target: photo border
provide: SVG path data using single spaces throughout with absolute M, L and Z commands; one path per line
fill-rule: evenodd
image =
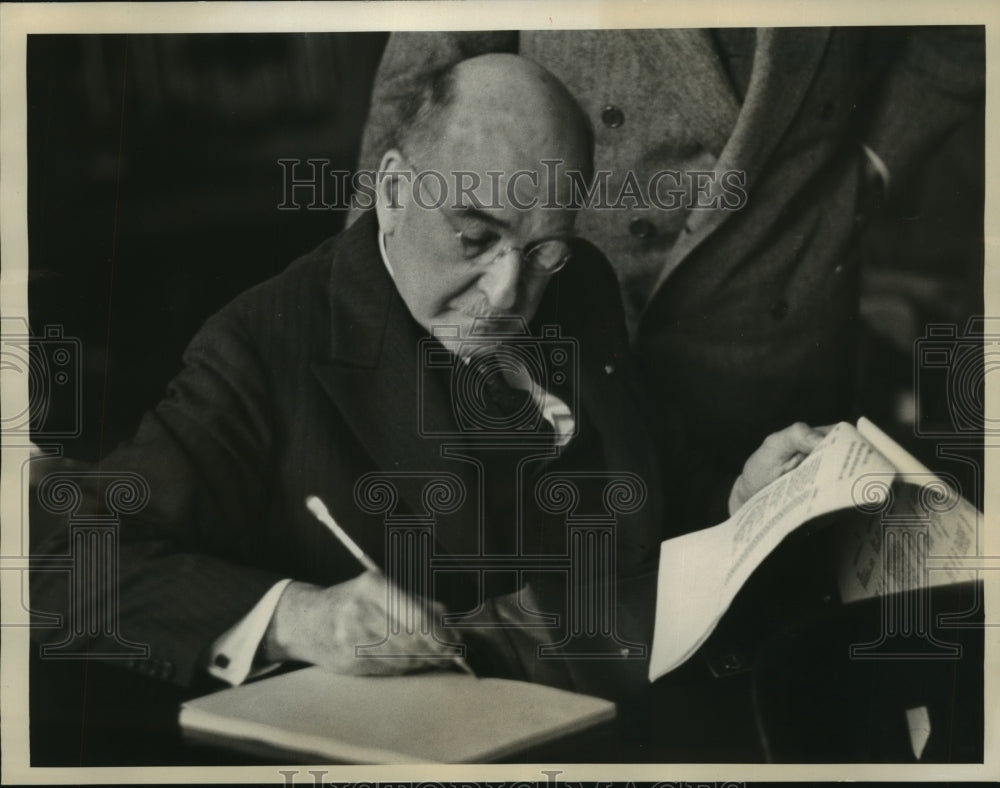
M 964 0 L 946 3 L 930 0 L 878 4 L 870 0 L 812 3 L 758 0 L 751 4 L 687 1 L 683 5 L 628 2 L 539 2 L 496 0 L 485 2 L 387 2 L 45 3 L 0 3 L 0 261 L 0 309 L 5 317 L 27 317 L 27 146 L 26 69 L 27 35 L 34 33 L 282 32 L 414 30 L 642 28 L 654 27 L 974 24 L 986 26 L 987 74 L 985 236 L 985 315 L 1000 314 L 1000 117 L 1000 73 L 991 66 L 1000 46 L 1000 5 Z M 1000 774 L 1000 692 L 1000 626 L 986 626 L 984 764 L 773 764 L 527 764 L 366 766 L 30 768 L 28 757 L 28 630 L 20 601 L 22 572 L 0 571 L 0 617 L 6 625 L 0 643 L 0 736 L 3 783 L 43 784 L 284 782 L 280 769 L 298 769 L 297 783 L 313 784 L 309 769 L 327 769 L 324 782 L 513 781 L 546 782 L 545 770 L 559 770 L 558 780 L 610 781 L 903 780 L 907 781 L 996 779 Z M 21 532 L 21 469 L 29 454 L 23 438 L 4 434 L 0 496 L 0 556 L 19 555 Z M 1000 555 L 1000 484 L 984 483 L 987 555 Z M 3 413 L 22 412 L 28 399 L 26 384 L 2 391 Z M 984 572 L 987 609 L 996 611 L 1000 581 L 996 572 Z M 985 480 L 998 481 L 998 453 L 985 451 Z M 987 413 L 994 413 L 998 393 L 995 384 L 988 393 Z

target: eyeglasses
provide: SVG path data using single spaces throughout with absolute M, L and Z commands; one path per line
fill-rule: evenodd
M 533 272 L 542 276 L 554 275 L 568 263 L 572 256 L 570 244 L 565 240 L 557 238 L 542 239 L 521 247 L 507 244 L 501 247 L 487 259 L 480 259 L 500 242 L 500 236 L 492 230 L 482 230 L 456 229 L 451 219 L 446 211 L 442 211 L 446 222 L 451 228 L 453 235 L 461 244 L 464 258 L 471 264 L 484 268 L 489 267 L 512 252 L 517 251 Z M 414 179 L 424 171 L 413 167 Z
M 534 242 L 524 247 L 504 245 L 485 261 L 479 260 L 474 256 L 469 259 L 480 267 L 489 267 L 512 252 L 518 252 L 533 271 L 541 275 L 551 276 L 563 268 L 571 258 L 572 254 L 570 246 L 566 241 L 557 239 L 548 239 Z M 466 252 L 483 244 L 481 240 L 470 239 L 465 230 L 456 230 L 453 235 L 459 240 Z M 490 247 L 486 246 L 478 256 L 485 255 Z

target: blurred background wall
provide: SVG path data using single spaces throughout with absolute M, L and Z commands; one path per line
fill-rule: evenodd
M 28 75 L 30 319 L 36 334 L 51 323 L 83 342 L 81 436 L 65 443 L 68 455 L 96 460 L 133 430 L 142 412 L 159 399 L 169 378 L 180 369 L 180 354 L 204 319 L 242 290 L 278 272 L 344 225 L 345 210 L 281 210 L 285 175 L 278 159 L 325 159 L 331 170 L 353 168 L 374 74 L 387 34 L 371 34 L 30 36 L 28 48 Z M 309 203 L 308 194 L 298 191 L 299 202 Z

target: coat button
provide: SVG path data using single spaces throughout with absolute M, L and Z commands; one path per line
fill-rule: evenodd
M 655 233 L 655 228 L 652 223 L 645 219 L 639 218 L 633 218 L 629 224 L 629 231 L 632 236 L 638 239 L 646 239 L 652 237 Z
M 624 123 L 624 114 L 621 109 L 612 105 L 606 105 L 602 111 L 601 119 L 605 126 L 612 128 L 618 128 Z
M 783 300 L 778 300 L 772 307 L 770 313 L 772 318 L 776 321 L 781 321 L 786 317 L 789 309 L 787 302 Z

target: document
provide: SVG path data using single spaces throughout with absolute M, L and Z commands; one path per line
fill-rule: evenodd
M 974 579 L 974 570 L 962 569 L 959 560 L 975 550 L 975 525 L 978 512 L 865 418 L 856 427 L 846 423 L 837 424 L 805 461 L 758 492 L 724 523 L 661 543 L 654 636 L 648 676 L 651 682 L 682 664 L 704 643 L 751 574 L 788 534 L 814 518 L 835 511 L 858 507 L 865 511 L 879 511 L 881 515 L 863 520 L 860 528 L 848 529 L 838 545 L 838 577 L 842 599 L 846 602 L 924 585 L 963 582 Z M 884 561 L 881 539 L 886 505 L 889 513 L 923 513 L 931 535 L 922 548 L 899 552 L 894 561 Z M 883 561 L 906 582 L 890 580 L 888 589 L 884 583 Z M 931 556 L 940 558 L 941 569 L 926 572 Z M 926 513 L 927 495 L 935 501 L 935 512 Z
M 977 572 L 964 560 L 977 555 L 977 528 L 983 517 L 976 508 L 906 452 L 868 420 L 862 419 L 858 425 L 859 432 L 893 463 L 897 470 L 897 477 L 892 487 L 892 503 L 880 517 L 870 517 L 836 533 L 835 563 L 840 597 L 844 603 L 874 598 L 889 593 L 975 581 Z M 887 524 L 896 531 L 891 545 L 886 545 L 885 534 Z M 908 531 L 910 539 L 898 538 Z

